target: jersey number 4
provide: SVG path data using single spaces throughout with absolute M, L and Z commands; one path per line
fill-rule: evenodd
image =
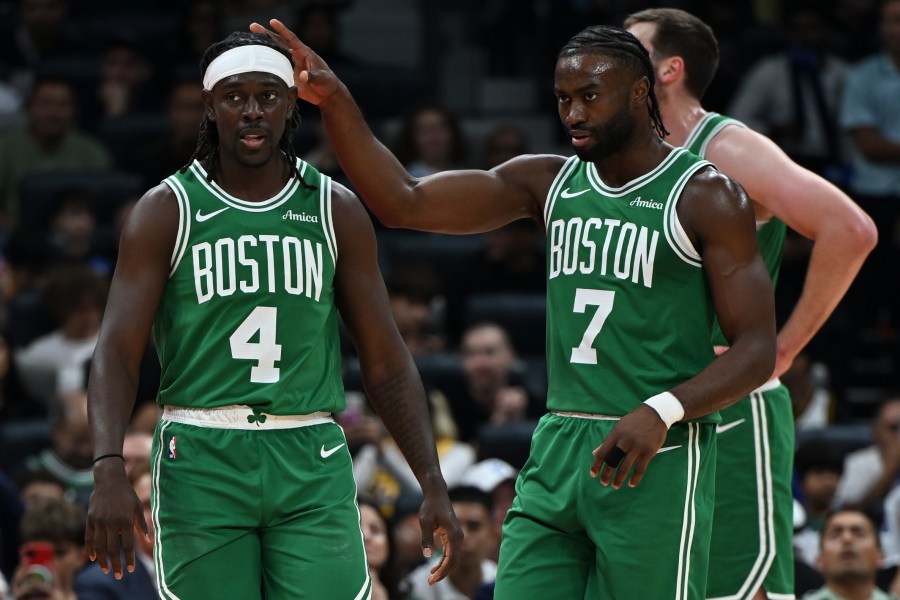
M 232 358 L 240 360 L 256 360 L 256 365 L 251 367 L 250 378 L 251 383 L 274 383 L 278 381 L 280 376 L 280 369 L 274 364 L 281 359 L 281 345 L 276 343 L 277 307 L 257 306 L 237 328 L 229 338 Z M 257 341 L 251 341 L 258 334 Z
M 592 345 L 600 332 L 605 321 L 612 311 L 615 295 L 615 291 L 577 288 L 574 301 L 574 313 L 585 313 L 587 306 L 597 306 L 597 309 L 590 321 L 579 346 L 572 349 L 570 362 L 578 364 L 598 364 L 597 351 Z

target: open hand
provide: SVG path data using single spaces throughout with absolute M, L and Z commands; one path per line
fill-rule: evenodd
M 295 84 L 300 98 L 314 105 L 319 105 L 333 95 L 341 84 L 339 80 L 324 60 L 298 38 L 290 29 L 276 18 L 270 21 L 271 30 L 255 22 L 250 25 L 250 30 L 256 33 L 264 33 L 281 46 L 291 52 L 295 64 L 294 71 Z

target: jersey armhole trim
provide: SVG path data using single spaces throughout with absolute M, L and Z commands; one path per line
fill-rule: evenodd
M 581 160 L 576 155 L 569 158 L 557 174 L 549 188 L 545 202 L 544 213 L 544 220 L 545 230 L 548 229 L 553 208 L 560 189 L 564 183 L 575 169 Z
M 664 219 L 664 229 L 666 240 L 678 257 L 688 264 L 698 267 L 702 267 L 702 258 L 696 250 L 677 216 L 677 206 L 684 188 L 691 177 L 701 169 L 712 165 L 707 161 L 700 161 L 689 167 L 678 179 L 673 187 L 667 200 Z
M 172 190 L 176 198 L 179 211 L 179 223 L 172 255 L 170 261 L 170 268 L 169 277 L 171 278 L 174 274 L 183 257 L 187 247 L 190 234 L 191 215 L 188 195 L 181 182 L 174 175 L 163 180 Z

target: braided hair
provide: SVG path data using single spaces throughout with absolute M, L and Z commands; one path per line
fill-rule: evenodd
M 588 27 L 572 37 L 560 51 L 557 58 L 589 53 L 608 55 L 627 64 L 627 67 L 639 74 L 648 78 L 650 84 L 648 109 L 654 129 L 661 138 L 670 134 L 664 127 L 659 108 L 659 103 L 654 90 L 655 82 L 654 70 L 648 51 L 634 35 L 620 28 L 609 26 L 599 25 Z
M 253 45 L 262 45 L 274 49 L 288 58 L 292 66 L 295 66 L 290 52 L 271 40 L 266 34 L 249 32 L 233 32 L 226 38 L 209 46 L 202 57 L 200 63 L 201 75 L 205 73 L 211 62 L 226 51 L 242 46 Z M 187 164 L 180 169 L 181 174 L 185 172 L 194 160 L 206 160 L 208 164 L 207 173 L 207 181 L 212 181 L 213 174 L 218 167 L 219 159 L 218 149 L 219 145 L 219 134 L 215 123 L 205 114 L 200 128 L 197 147 Z M 296 154 L 293 144 L 293 137 L 301 122 L 299 107 L 295 105 L 292 113 L 286 124 L 284 132 L 279 142 L 279 147 L 285 154 L 289 162 L 292 176 L 296 176 L 307 189 L 317 189 L 304 181 L 296 166 Z

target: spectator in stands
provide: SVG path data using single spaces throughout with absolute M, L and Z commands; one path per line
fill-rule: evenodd
M 492 508 L 490 495 L 476 487 L 456 486 L 447 490 L 453 507 L 465 534 L 462 546 L 458 549 L 459 555 L 459 565 L 448 577 L 432 586 L 427 583 L 428 577 L 437 560 L 433 559 L 412 571 L 406 580 L 411 586 L 413 597 L 419 600 L 464 600 L 472 597 L 482 585 L 493 581 L 496 576 L 497 564 L 489 556 L 496 555 L 498 541 L 492 523 Z
M 530 152 L 530 145 L 527 132 L 520 126 L 513 124 L 500 124 L 490 131 L 485 138 L 482 160 L 483 169 L 490 169 L 516 157 Z
M 22 477 L 18 483 L 19 493 L 23 503 L 26 508 L 31 507 L 45 499 L 49 498 L 54 499 L 61 499 L 65 497 L 67 489 L 65 483 L 56 475 L 47 470 L 40 469 L 28 472 Z
M 393 149 L 395 155 L 413 177 L 421 177 L 441 171 L 460 168 L 466 162 L 467 144 L 457 115 L 438 101 L 431 100 L 421 103 L 406 114 L 397 133 Z
M 23 177 L 30 174 L 69 170 L 105 170 L 110 168 L 111 160 L 107 151 L 97 140 L 76 130 L 76 102 L 73 87 L 63 80 L 47 78 L 36 82 L 26 103 L 27 121 L 25 129 L 8 132 L 0 137 L 0 230 L 8 230 L 15 221 L 19 208 L 19 203 L 28 200 L 19 198 L 19 185 Z
M 507 332 L 497 324 L 483 322 L 470 325 L 463 334 L 460 349 L 463 373 L 467 382 L 464 393 L 450 397 L 454 417 L 460 429 L 460 439 L 472 442 L 476 441 L 479 428 L 483 426 L 498 426 L 513 422 L 539 418 L 543 411 L 540 401 L 529 394 L 522 381 L 522 366 L 518 359 Z
M 15 350 L 8 343 L 5 336 L 0 333 L 0 422 L 7 423 L 14 420 L 32 418 L 42 418 L 47 416 L 47 410 L 46 406 L 32 397 L 26 390 L 22 383 L 18 368 L 13 357 Z
M 24 96 L 33 84 L 35 73 L 43 63 L 50 59 L 66 56 L 77 51 L 77 41 L 66 26 L 69 9 L 68 0 L 19 0 L 16 21 L 11 30 L 5 35 L 0 37 L 0 56 L 3 56 L 9 70 L 8 80 Z
M 447 285 L 447 329 L 450 340 L 458 340 L 466 320 L 467 301 L 476 293 L 520 293 L 545 295 L 546 291 L 546 269 L 543 233 L 532 219 L 521 219 L 484 234 L 484 247 L 473 255 L 462 259 L 449 277 L 452 283 Z
M 804 595 L 803 600 L 839 600 L 843 598 L 857 600 L 890 600 L 891 596 L 876 587 L 876 575 L 883 559 L 876 526 L 866 513 L 856 510 L 839 510 L 828 517 L 825 521 L 822 534 L 821 549 L 817 562 L 818 567 L 825 579 L 825 587 Z
M 796 451 L 794 465 L 799 492 L 799 499 L 806 518 L 802 528 L 798 531 L 795 526 L 794 545 L 801 559 L 813 566 L 819 553 L 821 531 L 826 518 L 833 508 L 836 490 L 844 469 L 844 453 L 837 448 L 834 441 L 821 438 L 812 438 L 802 442 Z
M 88 426 L 86 393 L 82 392 L 62 397 L 51 407 L 51 446 L 37 454 L 26 459 L 25 466 L 26 472 L 48 471 L 63 482 L 70 497 L 80 504 L 86 506 L 93 487 L 92 461 L 93 457 L 93 444 Z
M 140 114 L 152 114 L 161 112 L 163 103 L 159 91 L 159 84 L 155 77 L 155 66 L 151 58 L 136 40 L 121 34 L 115 34 L 106 42 L 100 61 L 100 79 L 94 90 L 90 104 L 83 109 L 84 120 L 96 128 L 105 121 Z
M 829 50 L 830 31 L 826 17 L 818 5 L 797 4 L 788 6 L 785 20 L 787 25 L 787 44 L 783 51 L 759 60 L 745 76 L 731 101 L 728 114 L 771 138 L 793 159 L 803 166 L 840 185 L 846 183 L 846 173 L 843 167 L 844 154 L 837 126 L 837 115 L 844 81 L 850 65 Z
M 478 488 L 491 496 L 492 512 L 492 524 L 498 543 L 495 554 L 488 556 L 496 562 L 502 532 L 502 524 L 515 496 L 515 484 L 518 472 L 513 466 L 498 458 L 487 458 L 476 463 L 465 471 L 460 481 L 460 486 L 470 486 Z
M 835 501 L 836 507 L 865 507 L 879 512 L 884 499 L 894 486 L 900 473 L 900 396 L 893 395 L 882 403 L 877 412 L 873 427 L 873 444 L 867 447 L 850 453 L 845 457 L 843 473 L 836 494 Z
M 854 175 L 851 186 L 861 207 L 872 216 L 878 228 L 879 238 L 878 245 L 861 271 L 859 288 L 864 297 L 860 299 L 859 309 L 876 315 L 880 306 L 893 313 L 894 323 L 900 315 L 900 305 L 895 294 L 883 294 L 883 283 L 893 276 L 900 251 L 898 244 L 898 227 L 900 218 L 900 112 L 897 108 L 896 99 L 900 84 L 900 0 L 886 0 L 881 4 L 880 25 L 883 51 L 864 60 L 855 66 L 847 76 L 839 122 L 842 129 L 852 137 Z
M 414 260 L 392 264 L 385 280 L 392 312 L 401 336 L 414 357 L 443 351 L 447 343 L 434 306 L 441 296 L 443 283 L 430 263 L 418 262 Z
M 28 390 L 38 398 L 48 403 L 59 394 L 86 390 L 85 363 L 90 359 L 96 342 L 108 289 L 108 281 L 86 266 L 71 266 L 57 271 L 52 275 L 44 296 L 50 313 L 59 325 L 53 331 L 36 339 L 18 352 L 17 363 Z
M 338 73 L 343 73 L 344 68 L 359 65 L 360 61 L 344 52 L 341 47 L 340 30 L 336 6 L 332 3 L 314 0 L 304 4 L 297 14 L 297 34 L 302 39 Z
M 168 124 L 166 133 L 141 148 L 136 149 L 132 156 L 122 158 L 122 165 L 124 169 L 140 174 L 145 187 L 152 187 L 158 184 L 166 177 L 189 163 L 196 147 L 198 134 L 204 111 L 202 96 L 202 86 L 193 75 L 191 78 L 174 84 L 169 90 L 166 105 L 166 113 Z
M 53 554 L 52 563 L 44 573 L 46 578 L 28 577 L 28 564 L 26 560 L 21 560 L 14 574 L 12 583 L 14 600 L 32 600 L 46 598 L 52 600 L 75 600 L 79 598 L 74 590 L 75 573 L 86 563 L 86 556 L 83 549 L 85 525 L 85 515 L 81 507 L 67 500 L 47 498 L 42 500 L 26 511 L 22 521 L 23 556 L 32 543 L 47 543 L 53 546 Z
M 360 509 L 360 523 L 365 542 L 365 547 L 370 576 L 372 580 L 372 589 L 371 600 L 400 600 L 406 596 L 400 589 L 400 583 L 395 566 L 394 543 L 388 523 L 375 500 L 366 496 L 359 496 L 357 501 Z
M 135 468 L 143 463 L 150 463 L 153 437 L 152 435 L 144 431 L 134 430 L 130 430 L 126 432 L 123 443 L 123 460 L 126 473 L 130 478 Z
M 52 250 L 44 237 L 29 231 L 16 230 L 3 242 L 2 270 L 3 282 L 2 298 L 4 311 L 3 320 L 3 333 L 12 348 L 18 348 L 28 344 L 37 337 L 52 330 L 54 323 L 44 308 L 42 298 L 52 260 Z

